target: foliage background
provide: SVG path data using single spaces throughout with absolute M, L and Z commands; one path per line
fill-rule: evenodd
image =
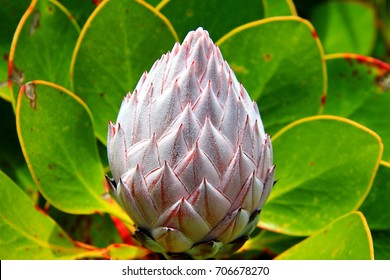
M 245 246 L 230 258 L 255 259 L 390 259 L 390 213 L 387 208 L 390 201 L 390 34 L 390 2 L 385 0 L 360 1 L 256 0 L 233 1 L 179 0 L 164 1 L 118 0 L 105 1 L 39 0 L 0 0 L 0 98 L 0 259 L 153 259 L 162 257 L 137 246 L 131 236 L 133 228 L 129 219 L 111 197 L 104 180 L 104 173 L 109 173 L 105 146 L 108 120 L 115 120 L 123 96 L 134 88 L 141 75 L 164 53 L 171 49 L 175 41 L 181 41 L 188 32 L 202 26 L 208 30 L 239 79 L 259 106 L 266 130 L 272 135 L 278 181 L 262 212 L 259 226 Z

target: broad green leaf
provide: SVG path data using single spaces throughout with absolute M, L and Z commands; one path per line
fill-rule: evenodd
M 78 35 L 78 27 L 67 10 L 59 3 L 54 0 L 33 0 L 30 6 L 24 15 L 17 28 L 13 40 L 9 58 L 11 62 L 12 70 L 12 78 L 15 82 L 14 92 L 11 97 L 15 102 L 20 86 L 26 81 L 30 81 L 36 79 L 43 79 L 66 87 L 70 87 L 69 76 L 69 70 L 73 48 L 74 48 Z
M 316 6 L 311 15 L 311 21 L 315 27 L 322 42 L 324 47 L 325 53 L 332 53 L 345 52 L 358 53 L 364 55 L 370 54 L 375 41 L 376 26 L 374 9 L 367 3 L 361 3 L 357 1 L 327 1 Z
M 240 251 L 244 252 L 249 251 L 264 251 L 271 255 L 275 256 L 286 250 L 304 239 L 301 237 L 291 236 L 277 233 L 265 230 L 261 230 L 260 233 L 249 239 L 243 246 Z
M 174 46 L 175 35 L 168 21 L 158 12 L 143 1 L 124 0 L 122 1 L 104 1 L 98 6 L 82 29 L 73 57 L 71 72 L 74 90 L 87 104 L 91 110 L 96 126 L 96 136 L 105 144 L 107 136 L 107 120 L 115 121 L 122 100 L 128 91 L 132 92 L 136 84 L 144 71 L 148 71 L 154 62 Z
M 376 12 L 377 12 L 381 22 L 382 22 L 381 26 L 380 26 L 384 42 L 384 44 L 388 49 L 390 45 L 390 6 L 388 1 L 375 1 L 374 4 L 376 4 Z M 388 51 L 387 54 L 387 62 L 390 63 L 390 57 Z
M 110 211 L 110 203 L 102 198 L 106 192 L 104 185 L 104 173 L 98 155 L 90 113 L 85 104 L 78 98 L 64 88 L 42 81 L 34 81 L 23 86 L 19 94 L 16 112 L 18 133 L 23 152 L 33 177 L 44 197 L 53 205 L 64 212 L 89 214 L 99 211 Z
M 390 213 L 389 209 L 390 195 L 390 164 L 385 165 L 381 164 L 376 175 L 373 185 L 370 192 L 364 202 L 361 206 L 360 209 L 364 214 L 371 229 L 380 230 L 390 230 Z
M 5 99 L 9 101 L 11 100 L 10 91 L 7 86 L 8 74 L 8 61 L 11 44 L 14 32 L 19 21 L 29 4 L 31 0 L 15 0 L 11 1 L 7 0 L 0 0 L 0 28 L 1 32 L 0 39 L 0 97 Z
M 286 16 L 293 15 L 297 15 L 297 13 L 294 4 L 292 0 L 263 0 L 264 10 L 264 17 Z
M 293 0 L 294 4 L 295 7 L 298 15 L 304 18 L 309 18 L 311 12 L 314 8 L 316 6 L 321 2 L 327 1 L 329 0 L 321 0 L 317 1 L 309 0 Z
M 374 251 L 375 259 L 378 260 L 390 260 L 390 230 L 375 230 L 373 231 L 372 232 L 372 236 L 374 244 Z
M 388 53 L 388 45 L 390 46 L 390 42 L 387 44 L 384 34 L 379 32 L 376 37 L 376 42 L 375 40 L 374 48 L 371 53 L 370 56 L 377 58 L 383 61 L 383 62 L 390 63 L 390 56 Z
M 143 0 L 148 3 L 154 7 L 158 6 L 158 4 L 159 4 L 163 1 L 165 0 Z
M 353 212 L 336 220 L 318 232 L 279 255 L 276 259 L 281 260 L 369 260 L 373 259 L 373 245 L 370 231 L 363 215 L 359 212 Z
M 110 172 L 110 168 L 108 160 L 107 149 L 107 147 L 99 141 L 98 142 L 98 151 L 102 166 L 103 166 L 105 173 L 106 173 Z
M 243 0 L 239 1 L 233 0 L 216 1 L 202 0 L 188 0 L 184 1 L 180 0 L 171 0 L 161 2 L 157 7 L 172 23 L 179 37 L 182 41 L 189 31 L 202 27 L 210 33 L 211 38 L 215 41 L 233 29 L 243 24 L 264 18 L 264 9 L 262 0 Z
M 0 259 L 68 259 L 83 258 L 90 255 L 90 251 L 81 247 L 76 245 L 67 235 L 51 218 L 35 208 L 32 201 L 21 191 L 17 185 L 12 181 L 0 170 Z
M 30 175 L 27 165 L 22 153 L 17 135 L 15 118 L 12 104 L 4 100 L 0 99 L 0 169 L 16 183 L 33 201 L 37 201 L 38 195 L 38 191 L 36 186 Z
M 96 7 L 100 1 L 98 0 L 77 0 L 79 1 L 71 0 L 57 0 L 60 2 L 70 11 L 72 15 L 78 23 L 82 27 L 87 20 L 90 15 Z
M 107 258 L 115 260 L 129 260 L 140 259 L 147 255 L 149 251 L 141 247 L 133 246 L 135 245 L 121 244 L 113 244 L 109 246 L 108 246 L 106 252 L 104 256 Z
M 375 133 L 360 125 L 344 118 L 329 116 L 317 116 L 300 120 L 286 127 L 273 138 L 274 160 L 276 167 L 276 184 L 262 211 L 260 225 L 269 230 L 285 234 L 302 236 L 314 233 L 338 217 L 357 209 L 362 203 L 370 189 L 382 155 L 383 147 L 380 139 Z
M 369 57 L 351 54 L 339 54 L 327 56 L 327 67 L 329 84 L 328 85 L 328 94 L 323 113 L 342 116 L 350 119 L 362 124 L 375 131 L 381 137 L 385 147 L 383 160 L 390 162 L 390 65 Z
M 258 101 L 261 114 L 267 133 L 274 134 L 285 125 L 301 118 L 318 114 L 321 108 L 322 100 L 326 90 L 326 85 L 325 81 L 326 73 L 321 47 L 315 32 L 310 23 L 298 17 L 278 17 L 258 21 L 237 28 L 217 42 L 225 58 L 233 69 L 238 79 L 244 86 L 252 98 Z
M 51 206 L 47 212 L 67 233 L 72 239 L 101 248 L 104 248 L 114 243 L 121 243 L 123 241 L 109 214 L 101 213 L 102 214 L 84 215 L 73 215 L 62 212 Z

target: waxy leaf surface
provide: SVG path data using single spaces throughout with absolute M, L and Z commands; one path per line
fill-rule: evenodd
M 0 170 L 0 186 L 1 190 L 0 195 L 0 256 L 1 259 L 69 259 L 81 258 L 88 256 L 89 251 L 76 245 L 58 225 L 49 217 L 33 206 L 33 203 L 21 189 Z
M 41 81 L 35 81 L 28 84 L 21 89 L 16 110 L 18 132 L 21 145 L 27 162 L 39 189 L 47 200 L 56 207 L 63 211 L 71 213 L 81 213 L 85 214 L 110 209 L 109 204 L 103 197 L 105 193 L 103 169 L 99 160 L 90 113 L 83 102 L 72 94 L 61 87 Z
M 283 260 L 369 260 L 373 259 L 373 245 L 370 231 L 363 215 L 359 212 L 354 212 L 338 219 L 316 233 L 279 255 L 276 259 Z
M 80 215 L 68 214 L 60 211 L 53 207 L 50 207 L 47 212 L 68 234 L 73 240 L 89 244 L 102 248 L 109 246 L 111 244 L 124 242 L 123 241 L 109 214 L 100 213 L 89 215 Z
M 146 255 L 149 251 L 141 247 L 133 245 L 123 244 L 113 244 L 107 247 L 106 257 L 111 259 L 114 260 L 127 260 L 140 259 Z
M 328 85 L 328 93 L 323 113 L 345 117 L 364 125 L 373 130 L 381 137 L 385 147 L 384 151 L 383 160 L 390 162 L 390 65 L 369 57 L 351 54 L 339 54 L 327 56 L 327 67 L 329 84 Z
M 267 229 L 286 234 L 302 236 L 312 234 L 322 228 L 333 220 L 358 208 L 362 203 L 370 189 L 382 155 L 383 148 L 380 138 L 373 132 L 358 124 L 342 118 L 330 116 L 318 116 L 297 121 L 285 128 L 273 138 L 274 160 L 277 167 L 275 177 L 277 181 L 262 211 L 260 225 Z
M 10 58 L 12 62 L 12 78 L 14 81 L 14 86 L 12 98 L 15 102 L 20 86 L 25 82 L 37 79 L 43 79 L 60 85 L 69 88 L 70 84 L 69 79 L 69 70 L 72 54 L 78 35 L 78 27 L 71 15 L 61 4 L 56 1 L 33 0 L 28 10 L 27 10 L 19 24 L 12 43 Z
M 4 100 L 0 100 L 0 169 L 11 179 L 35 202 L 38 197 L 38 191 L 36 185 L 32 179 L 22 152 L 17 134 L 14 114 L 12 104 Z
M 86 21 L 90 15 L 97 6 L 103 0 L 81 0 L 77 1 L 71 0 L 57 0 L 60 2 L 69 10 L 79 25 L 79 26 L 83 26 Z
M 18 24 L 21 17 L 31 2 L 28 0 L 15 0 L 11 1 L 7 0 L 0 0 L 0 28 L 1 32 L 0 41 L 0 97 L 7 100 L 11 100 L 10 91 L 7 86 L 8 74 L 8 67 L 9 55 L 11 44 L 15 30 Z
M 275 256 L 283 252 L 297 243 L 303 240 L 303 237 L 292 236 L 273 232 L 265 230 L 261 230 L 261 232 L 255 236 L 251 238 L 241 247 L 240 251 L 264 251 L 270 255 Z
M 375 259 L 378 260 L 390 260 L 390 230 L 373 230 L 372 232 L 372 236 L 374 244 L 374 249 Z
M 97 137 L 106 144 L 107 132 L 107 120 L 115 121 L 122 100 L 127 92 L 132 92 L 143 72 L 149 70 L 155 60 L 159 59 L 163 53 L 172 48 L 175 41 L 175 35 L 168 21 L 152 7 L 142 1 L 125 0 L 121 1 L 103 1 L 96 9 L 84 26 L 74 52 L 71 71 L 74 92 L 80 96 L 87 104 L 93 115 Z
M 381 164 L 376 175 L 374 182 L 369 194 L 360 208 L 360 212 L 361 210 L 365 216 L 370 227 L 370 229 L 377 230 L 390 230 L 390 213 L 389 208 L 390 198 L 390 164 L 385 165 Z
M 297 13 L 294 4 L 292 0 L 263 0 L 264 10 L 264 17 L 286 16 L 293 15 L 297 15 Z
M 212 39 L 216 41 L 231 30 L 243 24 L 264 18 L 264 8 L 261 0 L 244 0 L 240 1 L 232 0 L 219 1 L 199 0 L 189 0 L 185 1 L 179 0 L 173 0 L 169 1 L 163 1 L 162 4 L 157 6 L 160 10 L 172 23 L 181 41 L 189 31 L 194 30 L 201 26 L 209 32 Z
M 374 9 L 366 3 L 361 3 L 358 1 L 328 1 L 316 6 L 311 17 L 311 21 L 317 30 L 324 47 L 325 53 L 329 54 L 341 52 L 348 52 L 369 55 L 374 45 L 376 28 Z

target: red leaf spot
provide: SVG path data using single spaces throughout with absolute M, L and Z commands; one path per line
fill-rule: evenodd
M 316 164 L 312 161 L 310 161 L 309 164 L 309 166 L 314 166 Z
M 349 66 L 353 66 L 352 58 L 347 54 L 345 57 L 345 59 L 349 65 Z
M 64 238 L 64 236 L 61 232 L 56 235 L 60 238 Z
M 318 36 L 317 32 L 313 29 L 311 33 L 312 33 L 312 37 L 316 39 L 318 39 Z
M 270 61 L 272 57 L 271 56 L 269 53 L 265 54 L 264 57 L 265 61 Z
M 321 97 L 321 106 L 325 106 L 327 96 L 325 95 L 327 94 L 323 94 Z

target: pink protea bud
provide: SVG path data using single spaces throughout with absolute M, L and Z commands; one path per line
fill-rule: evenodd
M 207 31 L 200 28 L 188 34 L 181 45 L 176 43 L 172 50 L 155 62 L 149 73 L 144 73 L 134 91 L 124 98 L 115 125 L 109 122 L 108 137 L 108 157 L 113 176 L 112 189 L 117 199 L 137 227 L 136 237 L 147 247 L 168 257 L 187 256 L 197 259 L 215 257 L 232 252 L 240 247 L 257 224 L 260 211 L 269 194 L 274 182 L 274 170 L 271 140 L 265 133 L 256 102 L 252 102 L 246 90 L 239 82 L 218 48 L 211 40 Z

